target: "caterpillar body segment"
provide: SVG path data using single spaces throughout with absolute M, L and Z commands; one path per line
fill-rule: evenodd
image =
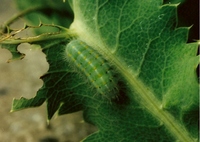
M 112 70 L 107 61 L 96 51 L 94 49 L 83 42 L 79 40 L 73 40 L 66 46 L 65 53 L 68 62 L 74 66 L 75 66 L 76 70 L 80 70 L 81 73 L 84 74 L 89 81 L 96 90 L 98 95 L 99 94 L 100 94 L 110 99 L 116 98 L 118 94 L 117 86 L 116 84 L 116 80 L 114 74 L 111 70 Z

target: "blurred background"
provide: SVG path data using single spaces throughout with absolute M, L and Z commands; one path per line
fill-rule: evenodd
M 16 112 L 10 113 L 13 98 L 19 99 L 21 97 L 31 98 L 35 96 L 37 91 L 43 84 L 42 80 L 38 78 L 48 71 L 48 64 L 46 61 L 45 56 L 39 48 L 32 50 L 29 44 L 23 44 L 18 47 L 19 51 L 26 54 L 25 58 L 23 60 L 15 61 L 8 63 L 7 64 L 7 60 L 11 58 L 11 54 L 8 50 L 0 48 L 0 142 L 77 142 L 79 141 L 96 130 L 94 126 L 83 122 L 82 113 L 83 112 L 79 112 L 71 114 L 55 117 L 50 121 L 50 126 L 47 126 L 47 119 L 46 106 L 45 102 L 41 107 L 27 109 Z M 13 0 L 1 0 L 0 9 L 0 25 L 2 25 L 13 16 L 18 13 Z M 14 27 L 23 27 L 25 21 L 21 20 L 14 24 Z

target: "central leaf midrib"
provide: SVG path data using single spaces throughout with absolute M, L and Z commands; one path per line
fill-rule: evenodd
M 140 102 L 138 102 L 142 105 L 149 111 L 157 118 L 163 122 L 163 123 L 166 127 L 171 133 L 177 139 L 184 142 L 191 142 L 195 141 L 194 139 L 190 137 L 190 135 L 184 127 L 168 112 L 163 110 L 162 108 L 162 104 L 155 96 L 153 92 L 136 77 L 135 78 L 134 73 L 131 72 L 130 69 L 126 68 L 126 65 L 121 63 L 115 56 L 111 55 L 109 55 L 109 57 L 112 62 L 122 75 L 130 85 L 131 89 L 132 89 L 139 94 L 136 96 L 140 98 Z M 132 96 L 133 98 L 134 100 L 134 96 Z

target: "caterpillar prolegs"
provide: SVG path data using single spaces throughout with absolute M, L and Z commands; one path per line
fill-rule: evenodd
M 66 56 L 69 63 L 74 65 L 77 70 L 80 70 L 81 73 L 84 74 L 89 81 L 96 89 L 97 93 L 102 95 L 109 99 L 113 99 L 114 98 L 118 95 L 118 91 L 115 78 L 112 70 L 107 61 L 96 51 L 85 43 L 79 40 L 73 40 L 68 44 L 67 45 L 65 51 Z

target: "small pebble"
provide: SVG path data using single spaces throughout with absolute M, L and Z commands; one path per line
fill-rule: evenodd
M 0 96 L 6 95 L 8 92 L 9 91 L 5 88 L 1 88 L 0 91 Z
M 57 138 L 50 137 L 47 137 L 40 139 L 39 142 L 59 142 Z

